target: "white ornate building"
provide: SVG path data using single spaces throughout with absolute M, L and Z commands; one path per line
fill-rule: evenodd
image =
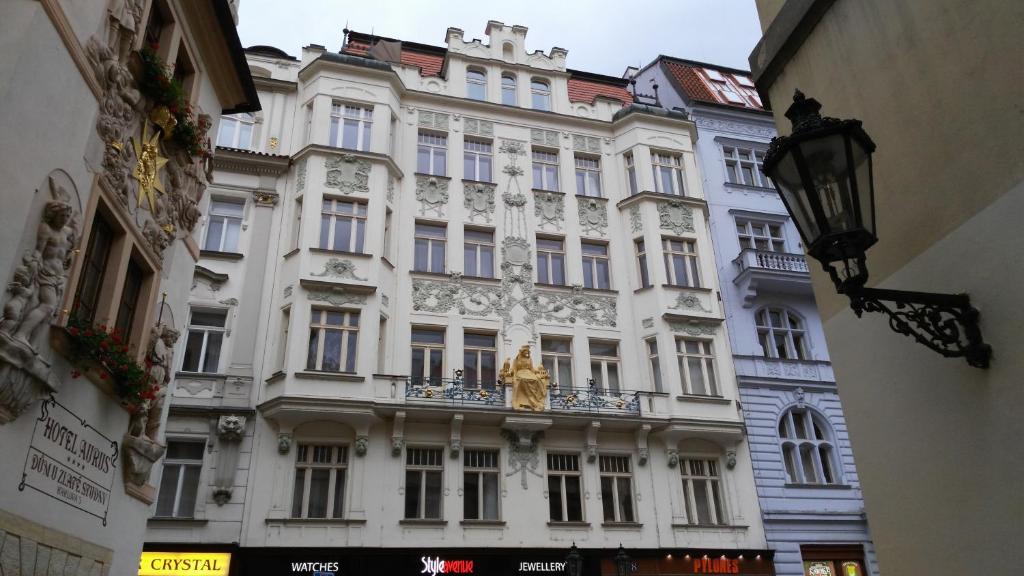
M 240 573 L 560 573 L 575 542 L 587 574 L 612 574 L 620 543 L 639 572 L 771 574 L 720 294 L 693 122 L 682 113 L 634 104 L 625 80 L 566 69 L 567 50 L 526 51 L 526 28 L 491 21 L 483 43 L 451 28 L 441 48 L 350 33 L 340 53 L 309 45 L 298 60 L 267 46 L 246 51 L 264 111 L 222 119 L 212 193 L 207 194 L 187 332 L 179 341 L 168 429 L 170 451 L 146 536 L 149 551 L 227 551 Z M 540 402 L 539 410 L 515 409 L 498 367 L 511 360 L 517 402 Z M 524 344 L 552 381 L 539 374 L 514 360 Z
M 7 139 L 0 162 L 3 187 L 0 217 L 0 306 L 0 574 L 124 575 L 137 573 L 145 526 L 159 478 L 149 474 L 164 453 L 162 397 L 173 361 L 169 347 L 186 320 L 189 280 L 200 253 L 193 235 L 208 178 L 206 129 L 216 132 L 220 113 L 258 110 L 259 103 L 235 29 L 236 5 L 228 1 L 127 0 L 13 0 L 0 3 L 0 127 Z
M 821 573 L 862 576 L 879 574 L 844 416 L 798 232 L 773 186 L 760 170 L 769 139 L 776 134 L 770 113 L 765 111 L 747 72 L 710 64 L 661 56 L 633 75 L 638 90 L 649 91 L 657 83 L 659 99 L 666 108 L 686 111 L 697 125 L 700 137 L 696 149 L 703 176 L 727 324 L 768 545 L 774 550 L 776 574 L 790 576 Z

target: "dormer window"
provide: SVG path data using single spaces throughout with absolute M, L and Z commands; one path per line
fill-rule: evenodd
M 516 80 L 514 74 L 506 73 L 502 75 L 501 83 L 502 89 L 502 104 L 514 106 L 517 105 Z
M 531 83 L 532 109 L 547 111 L 551 110 L 550 101 L 551 92 L 549 84 L 544 81 L 534 79 Z
M 486 100 L 486 74 L 479 70 L 469 69 L 467 72 L 467 97 L 476 100 Z

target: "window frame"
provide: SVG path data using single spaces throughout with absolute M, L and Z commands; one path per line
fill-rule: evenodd
M 463 265 L 466 276 L 495 279 L 495 254 L 496 246 L 494 238 L 494 229 L 465 227 L 463 238 L 463 252 L 464 260 Z M 480 234 L 490 234 L 490 241 L 475 238 L 469 239 L 469 232 Z M 484 270 L 484 257 L 486 253 L 490 253 L 490 270 Z M 472 271 L 470 265 L 471 261 L 468 257 L 471 250 L 473 254 L 472 262 L 473 264 Z
M 479 101 L 487 101 L 487 73 L 484 69 L 473 67 L 468 67 L 466 73 L 466 98 Z M 480 91 L 479 97 L 474 96 L 474 87 Z M 470 75 L 479 74 L 480 78 L 475 78 Z
M 639 193 L 639 182 L 637 178 L 637 174 L 635 162 L 635 158 L 632 151 L 625 152 L 623 156 L 626 168 L 627 188 L 630 197 Z
M 681 154 L 677 153 L 650 150 L 655 193 L 686 197 L 687 193 L 685 182 L 685 172 Z M 672 183 L 671 190 L 665 190 L 665 183 L 662 179 L 666 172 L 670 182 Z
M 719 376 L 713 340 L 708 338 L 697 338 L 680 336 L 675 338 L 675 347 L 677 363 L 684 395 L 707 397 L 722 397 L 722 392 L 719 387 Z M 701 368 L 702 387 L 705 392 L 697 392 L 691 379 L 690 364 L 690 359 L 697 359 Z M 689 342 L 698 344 L 698 352 L 688 351 L 685 344 Z
M 368 203 L 360 200 L 329 195 L 325 194 L 321 202 L 320 219 L 320 228 L 317 249 L 338 252 L 345 252 L 357 254 L 366 254 L 365 247 L 365 232 L 368 220 Z M 339 223 L 345 220 L 349 220 L 349 237 L 342 247 L 337 247 Z M 352 212 L 344 212 L 342 206 L 351 206 Z
M 749 249 L 753 250 L 783 254 L 787 253 L 783 223 L 777 221 L 740 217 L 736 217 L 735 221 L 738 239 L 741 251 Z M 759 243 L 763 243 L 765 247 L 758 247 Z M 741 226 L 744 230 L 740 231 Z
M 463 333 L 463 386 L 468 389 L 482 389 L 492 391 L 496 388 L 499 375 L 498 341 L 496 333 L 469 329 L 465 329 Z M 493 359 L 493 378 L 489 380 L 482 378 L 484 356 L 490 352 Z M 466 337 L 470 335 L 489 337 L 493 339 L 493 344 L 489 347 L 481 345 L 469 344 Z M 471 383 L 469 375 L 470 370 L 465 361 L 470 353 L 474 355 L 474 362 L 473 371 L 481 376 Z
M 336 308 L 320 306 L 311 306 L 309 323 L 310 339 L 307 348 L 305 369 L 308 371 L 347 374 L 356 374 L 358 369 L 359 341 L 359 333 L 361 328 L 362 314 L 361 310 L 349 308 Z M 338 370 L 324 369 L 324 361 L 326 353 L 326 343 L 328 332 L 341 332 L 339 341 L 338 360 Z M 330 324 L 327 319 L 329 314 L 341 314 L 341 324 Z M 316 347 L 314 363 L 310 363 L 314 338 Z M 355 343 L 349 344 L 354 337 Z M 355 317 L 355 324 L 351 323 Z
M 445 326 L 421 325 L 412 325 L 410 329 L 410 377 L 415 384 L 417 380 L 424 385 L 437 385 L 439 380 L 445 377 L 447 361 L 447 331 Z M 416 331 L 437 333 L 441 334 L 441 342 L 416 341 Z M 423 358 L 423 374 L 415 374 L 413 368 L 415 360 L 417 349 L 422 350 Z M 431 373 L 431 359 L 435 352 L 439 355 L 441 360 L 439 372 L 436 376 Z
M 432 446 L 406 446 L 404 469 L 405 473 L 403 487 L 405 491 L 403 514 L 404 520 L 421 521 L 439 521 L 444 519 L 444 448 Z M 428 472 L 439 472 L 440 480 L 437 497 L 438 501 L 438 516 L 427 517 L 427 476 Z M 418 513 L 416 517 L 410 518 L 408 514 L 409 496 L 409 473 L 419 473 L 420 477 L 417 507 Z M 437 464 L 410 463 L 414 451 L 429 451 L 435 454 Z
M 417 134 L 417 164 L 416 173 L 433 176 L 447 177 L 448 148 L 449 138 L 447 133 L 420 129 Z M 426 156 L 426 167 L 421 164 L 424 152 Z
M 580 457 L 579 453 L 551 451 L 546 453 L 546 476 L 549 505 L 549 523 L 577 523 L 586 522 L 586 511 L 584 503 L 584 496 L 585 490 L 583 474 L 579 463 Z M 567 484 L 566 477 L 577 478 L 578 485 L 579 511 L 580 517 L 576 519 L 569 518 L 569 506 Z M 551 480 L 556 476 L 559 480 L 559 498 L 561 506 L 561 517 L 557 519 L 551 517 L 551 507 L 552 496 L 550 492 Z M 561 458 L 571 458 L 576 470 L 555 470 L 552 466 L 552 457 Z
M 574 359 L 573 340 L 572 336 L 556 335 L 541 335 L 540 344 L 542 364 L 548 372 L 555 386 L 554 392 L 567 394 L 575 387 L 573 377 L 574 369 L 573 365 Z M 554 343 L 556 342 L 568 344 L 566 352 L 545 349 L 545 343 Z M 569 382 L 561 382 L 559 375 L 563 366 L 568 369 Z
M 634 486 L 632 459 L 628 454 L 617 454 L 599 453 L 598 458 L 598 471 L 604 521 L 606 523 L 618 523 L 631 524 L 637 522 L 637 515 Z M 612 518 L 608 518 L 608 510 L 605 505 L 609 494 L 606 494 L 604 482 L 605 478 L 611 478 Z M 622 502 L 624 497 L 621 493 L 622 488 L 620 482 L 623 478 L 628 482 L 625 496 L 628 500 L 628 518 L 624 518 L 627 512 L 623 509 Z M 610 465 L 613 461 L 626 464 L 625 471 L 620 470 L 606 469 L 606 463 Z
M 485 522 L 489 521 L 494 522 L 501 521 L 501 451 L 497 448 L 477 447 L 463 449 L 463 519 L 470 521 Z M 468 501 L 467 477 L 474 474 L 477 478 L 478 495 L 477 508 L 477 518 L 470 518 L 466 508 Z M 485 481 L 485 476 L 494 476 L 496 486 L 494 507 L 495 511 L 495 518 L 484 517 L 486 508 L 486 492 L 483 488 Z M 488 453 L 494 455 L 494 467 L 470 464 L 471 455 Z
M 531 148 L 531 165 L 532 185 L 533 189 L 546 191 L 559 192 L 559 184 L 560 156 L 558 150 L 552 151 L 547 149 L 537 148 Z M 554 181 L 548 179 L 550 175 Z
M 201 493 L 199 489 L 203 483 L 203 471 L 205 463 L 205 458 L 207 439 L 203 438 L 194 438 L 172 437 L 167 439 L 168 454 L 172 444 L 192 444 L 199 445 L 200 458 L 196 459 L 165 457 L 162 465 L 160 487 L 157 492 L 154 513 L 154 518 L 195 518 L 196 508 L 200 501 Z M 187 468 L 198 468 L 199 471 L 195 479 L 196 483 L 193 508 L 188 515 L 182 514 L 180 509 L 182 492 L 185 481 L 185 476 Z M 168 479 L 169 470 L 170 466 L 178 466 L 174 497 L 171 507 L 170 515 L 159 515 L 162 501 L 160 497 L 163 493 L 164 484 Z
M 215 195 L 211 197 L 208 215 L 206 219 L 206 227 L 203 247 L 204 251 L 227 253 L 236 253 L 240 250 L 238 245 L 241 239 L 241 235 L 247 204 L 244 198 Z M 211 237 L 215 220 L 221 223 L 219 239 L 214 247 L 210 247 Z M 228 232 L 231 227 L 235 227 L 235 246 L 226 246 L 229 238 Z M 240 208 L 239 214 L 229 213 L 223 210 L 223 205 L 233 205 Z
M 812 357 L 810 351 L 809 333 L 804 318 L 789 308 L 776 306 L 765 306 L 756 311 L 754 315 L 756 334 L 764 357 L 781 360 L 810 361 Z M 784 339 L 786 356 L 778 355 L 777 337 L 781 335 Z M 772 326 L 771 312 L 778 312 L 783 326 Z M 765 345 L 769 341 L 773 344 L 770 348 Z M 792 327 L 794 318 L 798 327 Z M 761 324 L 763 316 L 765 324 Z
M 683 489 L 683 497 L 686 520 L 686 524 L 700 526 L 729 526 L 729 521 L 728 511 L 726 507 L 726 494 L 721 472 L 720 462 L 718 458 L 705 455 L 679 455 L 679 466 Z M 712 515 L 709 522 L 701 522 L 699 511 L 696 500 L 697 496 L 693 483 L 701 480 L 706 486 L 705 493 L 709 513 Z M 705 472 L 700 473 L 694 472 L 690 462 L 700 462 Z M 714 497 L 716 491 L 718 496 L 717 504 Z
M 647 258 L 646 243 L 645 238 L 636 238 L 633 242 L 637 260 L 640 285 L 640 289 L 651 288 L 653 284 L 650 273 L 650 270 Z
M 700 265 L 700 259 L 697 250 L 697 241 L 692 239 L 662 236 L 662 248 L 667 284 L 672 286 L 690 288 L 702 288 Z M 682 267 L 686 274 L 686 282 L 680 282 L 676 265 L 678 259 L 682 259 Z M 682 250 L 676 248 L 675 243 L 681 244 Z
M 546 80 L 537 78 L 531 78 L 531 82 L 530 86 L 531 92 L 531 109 L 543 111 L 552 111 L 552 106 L 551 96 L 552 92 L 550 83 Z M 540 101 L 540 106 L 537 105 Z
M 619 341 L 602 338 L 589 338 L 588 341 L 591 376 L 596 390 L 610 394 L 618 394 L 622 389 L 622 378 L 621 349 Z M 615 356 L 599 354 L 594 352 L 595 345 L 615 345 Z M 615 382 L 614 386 L 611 385 L 609 376 L 612 372 L 614 366 Z M 594 374 L 595 365 L 599 366 L 599 374 Z
M 443 274 L 447 267 L 447 223 L 416 221 L 414 225 L 414 238 L 413 271 Z M 425 267 L 421 269 L 418 254 L 418 249 L 422 241 L 426 251 L 426 258 Z M 421 227 L 438 229 L 443 230 L 443 236 L 430 236 L 422 233 Z M 436 244 L 440 244 L 442 249 L 440 266 L 435 266 L 434 257 Z
M 574 164 L 576 184 L 576 194 L 581 196 L 601 198 L 603 197 L 601 181 L 601 166 L 600 157 L 576 153 L 574 156 Z M 582 190 L 580 185 L 582 183 Z
M 372 131 L 374 107 L 370 104 L 352 104 L 337 100 L 333 100 L 331 106 L 329 136 L 329 145 L 339 148 L 366 152 L 370 151 L 372 139 Z M 355 146 L 345 146 L 345 139 L 346 129 L 350 124 L 354 124 L 356 140 Z
M 542 236 L 538 235 L 536 238 L 537 244 L 537 283 L 555 286 L 567 286 L 567 280 L 565 260 L 566 260 L 565 239 L 561 237 Z M 560 263 L 561 283 L 554 282 L 555 278 L 555 261 L 560 254 Z M 540 241 L 557 242 L 561 245 L 558 249 L 548 247 L 541 249 Z M 542 269 L 544 272 L 544 278 L 541 277 Z
M 721 144 L 722 161 L 727 183 L 737 185 L 771 189 L 772 185 L 762 170 L 763 163 L 766 152 L 762 147 L 728 144 Z M 746 152 L 748 156 L 747 160 L 741 157 L 741 152 Z M 745 175 L 749 173 L 751 182 L 747 182 Z
M 807 407 L 791 406 L 782 413 L 776 429 L 778 433 L 780 454 L 788 484 L 805 484 L 825 486 L 843 485 L 842 472 L 838 458 L 834 432 L 830 423 L 824 415 L 817 410 Z M 804 448 L 810 448 L 813 457 L 810 463 L 815 478 L 808 479 Z M 801 414 L 800 423 L 803 427 L 803 438 L 799 434 L 796 414 Z
M 581 255 L 584 287 L 589 289 L 612 290 L 611 277 L 610 248 L 608 242 L 581 240 Z M 603 254 L 587 253 L 586 246 L 603 247 Z M 604 271 L 602 275 L 601 268 L 602 261 L 604 265 Z
M 503 105 L 516 106 L 518 105 L 517 85 L 518 84 L 516 75 L 508 72 L 503 72 L 501 76 L 501 81 L 502 97 L 501 102 Z M 506 84 L 506 80 L 510 80 L 512 84 Z M 507 98 L 508 94 L 511 94 L 511 99 Z
M 193 305 L 190 310 L 185 343 L 185 351 L 182 355 L 181 371 L 193 374 L 219 374 L 223 356 L 224 341 L 226 337 L 229 308 L 210 307 L 199 305 Z M 193 332 L 203 332 L 203 338 L 200 345 L 196 371 L 187 370 L 185 363 L 188 356 L 187 352 L 189 341 Z M 196 311 L 208 314 L 223 314 L 224 324 L 220 326 L 193 325 L 193 318 Z M 210 336 L 213 332 L 221 335 L 217 353 L 217 360 L 213 371 L 201 370 L 206 366 L 208 357 Z
M 463 179 L 479 182 L 493 183 L 493 141 L 485 139 L 481 139 L 469 137 L 465 137 L 463 145 Z M 483 177 L 481 160 L 486 157 L 486 179 Z M 472 162 L 472 173 L 467 172 L 466 168 Z M 471 146 L 478 147 L 472 149 Z
M 290 518 L 303 519 L 346 519 L 347 502 L 349 483 L 348 473 L 349 463 L 349 446 L 345 444 L 330 443 L 318 444 L 313 441 L 296 443 L 295 475 L 293 477 L 292 502 Z M 325 516 L 309 516 L 311 489 L 314 470 L 325 470 L 329 471 L 327 486 L 327 499 L 323 504 Z M 299 514 L 296 516 L 295 501 L 299 487 L 297 482 L 300 471 L 304 471 Z M 329 450 L 329 462 L 315 462 L 315 456 L 317 448 Z M 337 480 L 341 476 L 342 502 L 337 502 Z M 303 459 L 304 455 L 311 456 Z
M 652 372 L 652 382 L 654 391 L 660 393 L 664 392 L 664 383 L 661 370 L 660 350 L 658 344 L 657 337 L 653 335 L 643 339 L 647 351 L 648 363 Z
M 254 141 L 257 118 L 255 114 L 250 112 L 243 112 L 241 113 L 221 116 L 216 146 L 244 150 L 254 150 Z M 224 142 L 225 131 L 226 122 L 230 122 L 232 127 L 228 144 Z M 242 136 L 244 127 L 248 127 L 248 141 L 242 145 Z

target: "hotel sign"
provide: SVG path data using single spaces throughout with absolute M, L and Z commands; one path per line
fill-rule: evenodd
M 138 576 L 228 576 L 231 557 L 230 553 L 167 552 L 166 552 L 142 552 Z
M 99 518 L 105 527 L 117 462 L 118 443 L 108 438 L 51 397 L 41 403 L 41 414 L 36 420 L 23 471 L 22 479 L 18 487 L 19 491 L 30 488 Z

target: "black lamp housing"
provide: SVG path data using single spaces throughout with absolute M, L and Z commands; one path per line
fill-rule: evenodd
M 617 576 L 629 576 L 632 572 L 632 560 L 625 551 L 620 543 L 618 551 L 614 559 L 615 563 Z
M 583 559 L 581 554 L 574 541 L 566 558 L 566 569 L 568 576 L 582 576 L 583 568 Z
M 988 368 L 992 349 L 982 340 L 978 322 L 979 314 L 965 294 L 950 295 L 864 288 L 867 280 L 866 252 L 876 241 L 872 156 L 876 146 L 857 119 L 843 120 L 820 116 L 820 103 L 797 90 L 786 114 L 793 126 L 791 135 L 772 138 L 761 169 L 772 181 L 799 230 L 808 254 L 820 262 L 840 293 L 848 296 L 858 318 L 864 310 L 888 314 L 892 330 L 911 337 L 946 357 L 965 357 L 971 366 Z

